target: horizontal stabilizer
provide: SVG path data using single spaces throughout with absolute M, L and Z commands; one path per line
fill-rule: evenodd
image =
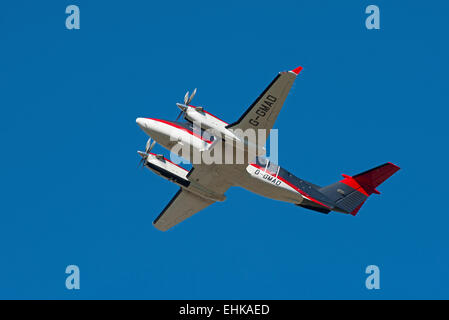
M 335 202 L 337 208 L 343 212 L 348 213 L 355 216 L 369 196 L 374 193 L 379 194 L 380 192 L 376 190 L 376 188 L 401 168 L 391 163 L 386 163 L 384 164 L 369 170 L 353 176 L 342 175 L 344 179 L 340 181 L 320 189 L 320 191 Z
M 340 181 L 351 186 L 363 193 L 367 195 L 371 195 L 373 193 L 380 194 L 380 192 L 376 190 L 376 187 L 383 183 L 387 179 L 400 169 L 399 167 L 391 163 L 386 163 L 384 164 L 351 177 L 344 175 L 345 180 Z

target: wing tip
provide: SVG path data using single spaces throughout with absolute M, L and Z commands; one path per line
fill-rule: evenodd
M 303 68 L 302 66 L 298 66 L 298 67 L 290 71 L 293 73 L 297 75 L 300 73 Z
M 400 167 L 391 162 L 387 162 L 387 166 L 388 165 L 393 168 L 397 171 L 401 169 Z
M 155 222 L 154 220 L 152 224 L 153 226 L 153 227 L 160 231 L 165 232 L 170 228 L 165 227 L 167 226 L 161 226 L 159 223 L 158 225 L 156 219 Z

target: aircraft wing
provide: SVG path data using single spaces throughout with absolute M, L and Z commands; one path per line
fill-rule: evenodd
M 156 228 L 162 231 L 166 231 L 175 225 L 181 222 L 214 203 L 214 201 L 201 197 L 182 188 L 180 189 L 161 213 L 156 219 L 153 223 Z
M 296 77 L 303 68 L 299 67 L 291 71 L 279 73 L 275 79 L 270 84 L 259 96 L 240 118 L 240 119 L 226 127 L 228 129 L 240 129 L 244 131 L 248 129 L 263 129 L 267 130 L 267 139 L 273 126 Z M 265 144 L 265 140 L 260 142 Z
M 216 201 L 202 197 L 183 188 L 181 188 L 153 223 L 156 228 L 162 231 L 165 231 L 176 225 L 212 204 Z M 212 164 L 210 165 L 197 165 L 191 170 L 187 176 L 189 180 L 196 185 L 198 185 L 202 188 L 204 193 L 209 193 L 213 196 L 224 199 L 224 192 L 232 185 L 226 181 L 226 176 L 225 169 L 221 169 L 222 166 Z
M 232 184 L 227 181 L 227 177 L 230 177 L 232 166 L 221 165 L 217 164 L 196 164 L 187 175 L 188 180 L 199 184 L 203 187 L 208 191 L 216 195 L 222 195 L 230 188 Z

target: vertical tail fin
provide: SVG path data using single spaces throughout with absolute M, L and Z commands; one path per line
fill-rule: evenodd
M 373 193 L 378 194 L 381 193 L 375 189 L 387 179 L 400 169 L 399 167 L 391 163 L 386 163 L 379 166 L 351 177 L 347 175 L 343 175 L 344 179 L 338 182 L 320 189 L 321 192 L 333 200 L 338 208 L 343 211 L 352 215 L 356 215 L 367 198 Z

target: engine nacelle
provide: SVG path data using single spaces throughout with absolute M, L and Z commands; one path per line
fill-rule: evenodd
M 206 130 L 210 129 L 219 130 L 219 131 L 224 130 L 227 123 L 218 118 L 211 114 L 206 111 L 201 107 L 188 106 L 185 115 L 186 119 L 196 124 L 200 125 L 202 129 Z
M 187 177 L 188 171 L 172 162 L 164 157 L 165 156 L 149 153 L 145 164 L 150 170 L 154 172 L 160 176 L 181 186 L 185 187 L 189 187 L 189 182 Z
M 202 197 L 209 199 L 213 201 L 225 201 L 226 197 L 222 194 L 217 194 L 205 188 L 200 184 L 194 181 L 189 181 L 187 175 L 189 171 L 179 166 L 171 161 L 167 159 L 162 155 L 155 154 L 149 153 L 146 159 L 145 166 L 158 175 L 170 181 L 175 183 L 181 187 L 190 191 Z M 145 154 L 141 152 L 141 156 L 145 156 Z

